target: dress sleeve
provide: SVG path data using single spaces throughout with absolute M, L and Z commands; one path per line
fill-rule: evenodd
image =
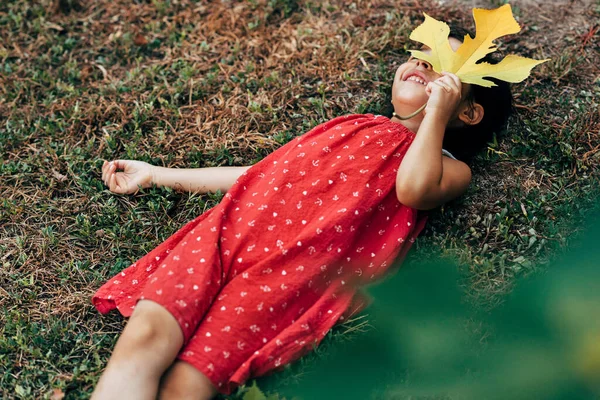
M 448 151 L 444 149 L 442 149 L 442 154 L 447 156 L 453 159 L 457 160 L 456 157 L 455 157 Z

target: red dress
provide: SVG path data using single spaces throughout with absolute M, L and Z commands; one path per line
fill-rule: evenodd
M 401 260 L 425 224 L 426 216 L 398 202 L 395 190 L 396 173 L 402 159 L 414 138 L 414 133 L 385 117 L 368 114 L 342 116 L 322 124 L 278 149 L 246 171 L 230 189 L 219 204 L 191 221 L 153 250 L 102 286 L 93 297 L 93 304 L 102 314 L 116 308 L 125 316 L 130 316 L 138 299 L 148 299 L 159 303 L 175 316 L 183 331 L 185 342 L 178 358 L 191 364 L 207 376 L 221 392 L 227 394 L 251 377 L 260 376 L 300 357 L 317 345 L 335 323 L 364 306 L 354 283 L 368 283 L 382 276 L 393 263 Z

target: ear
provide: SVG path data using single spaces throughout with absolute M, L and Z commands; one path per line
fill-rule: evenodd
M 479 123 L 483 118 L 484 114 L 484 110 L 482 106 L 478 103 L 473 103 L 471 104 L 465 104 L 459 112 L 458 117 L 461 121 L 467 125 L 475 125 Z

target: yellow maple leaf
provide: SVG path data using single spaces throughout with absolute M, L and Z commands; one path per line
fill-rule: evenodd
M 425 21 L 411 32 L 410 39 L 422 43 L 431 49 L 430 54 L 417 50 L 410 50 L 413 57 L 421 59 L 430 63 L 434 71 L 439 73 L 443 71 L 456 74 L 462 82 L 480 85 L 486 87 L 496 86 L 493 82 L 483 77 L 491 77 L 510 82 L 521 82 L 529 76 L 532 68 L 548 60 L 538 60 L 512 55 L 507 56 L 499 64 L 490 64 L 486 62 L 476 64 L 480 59 L 498 49 L 493 41 L 502 36 L 519 32 L 521 28 L 513 17 L 510 5 L 506 5 L 492 10 L 473 8 L 473 14 L 476 26 L 476 34 L 475 38 L 465 35 L 463 43 L 455 53 L 450 45 L 448 38 L 450 30 L 447 24 L 437 20 L 424 13 Z

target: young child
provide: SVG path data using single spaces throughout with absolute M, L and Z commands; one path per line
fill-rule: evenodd
M 363 307 L 356 285 L 372 282 L 383 276 L 393 262 L 401 261 L 425 224 L 426 212 L 461 195 L 470 183 L 471 171 L 467 164 L 454 158 L 452 152 L 466 159 L 504 125 L 510 112 L 512 99 L 508 83 L 497 81 L 499 86 L 487 89 L 464 84 L 453 74 L 434 72 L 427 62 L 411 58 L 396 70 L 392 91 L 393 118 L 375 115 L 344 115 L 320 125 L 293 140 L 251 167 L 231 167 L 184 170 L 155 167 L 139 161 L 119 160 L 103 164 L 101 176 L 112 192 L 126 194 L 154 184 L 200 192 L 227 191 L 220 204 L 191 221 L 159 246 L 103 285 L 93 297 L 93 304 L 103 314 L 115 308 L 130 319 L 94 392 L 93 399 L 210 398 L 219 392 L 227 394 L 250 378 L 260 376 L 299 358 L 320 342 L 332 326 Z M 453 28 L 450 41 L 454 50 L 460 45 L 465 32 Z M 414 118 L 402 120 L 396 116 L 409 114 L 427 102 L 425 110 Z

